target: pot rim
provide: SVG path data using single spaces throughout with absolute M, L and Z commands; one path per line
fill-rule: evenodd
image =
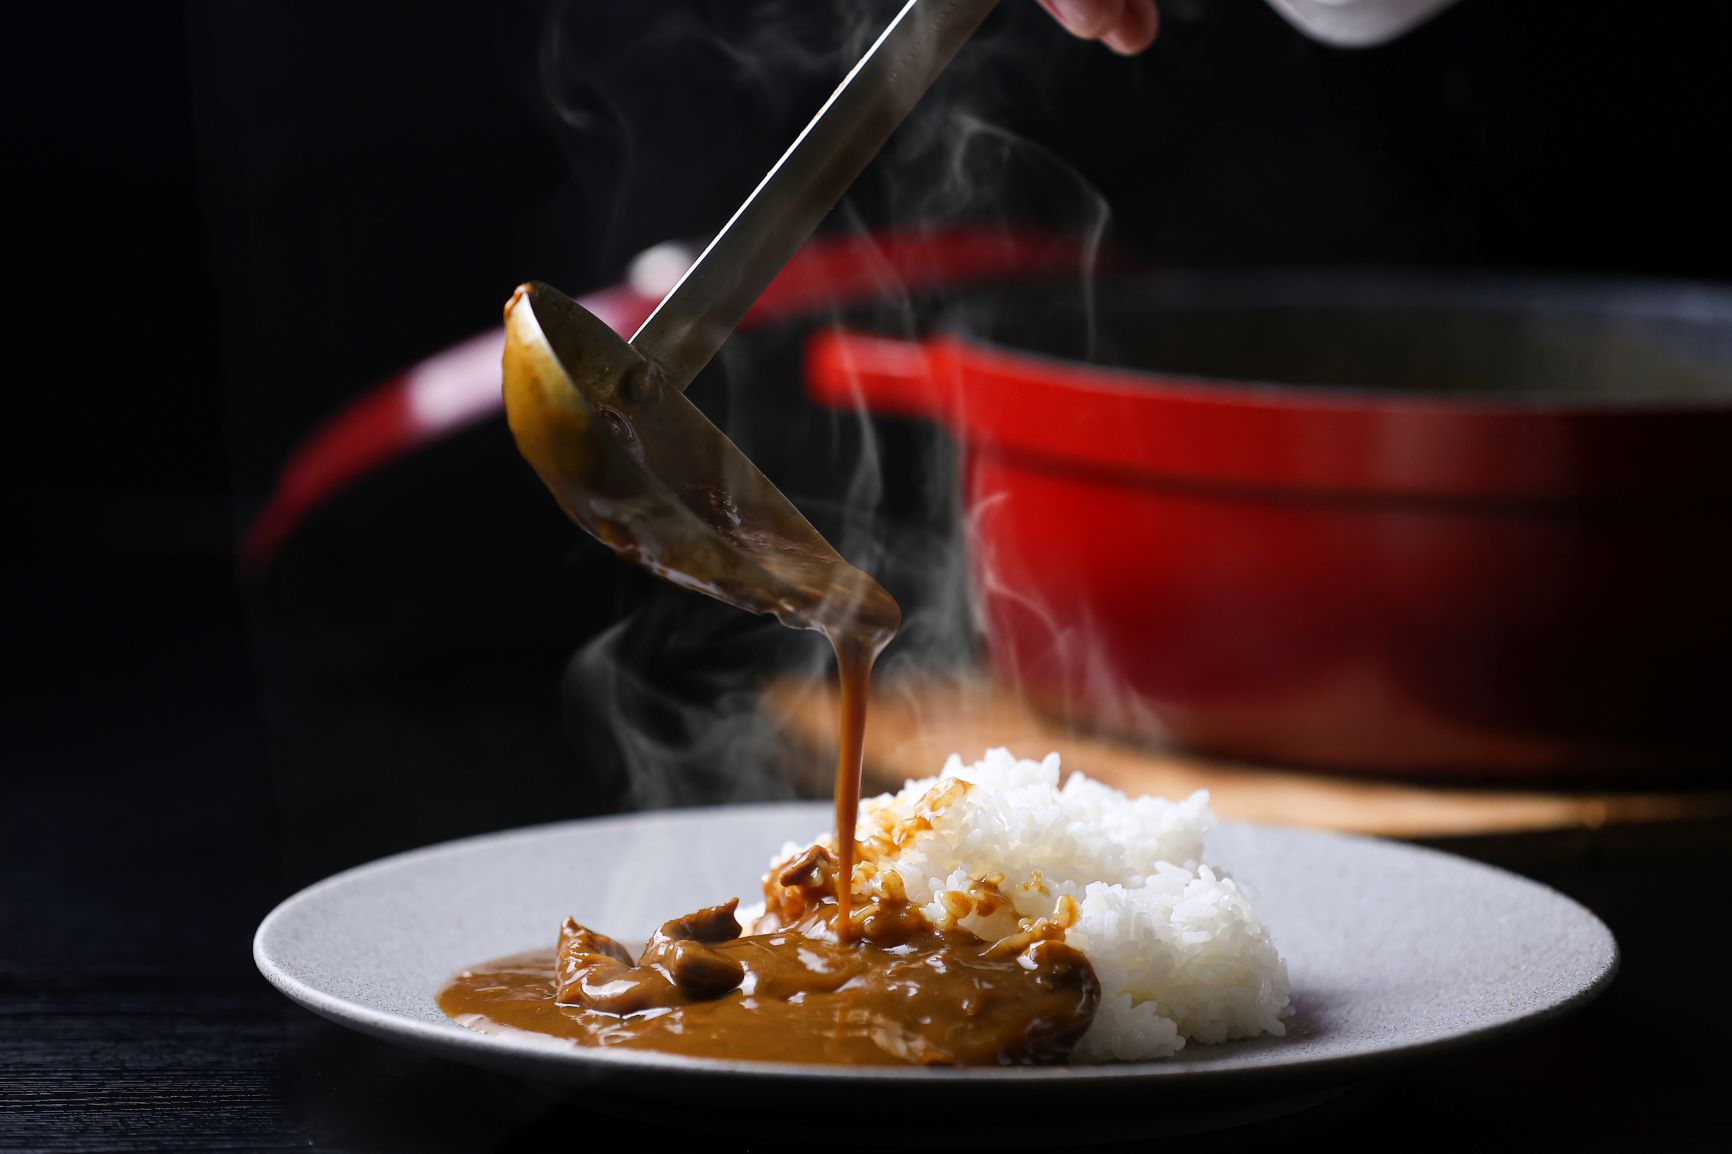
M 1082 308 L 1120 312 L 1156 310 L 1168 313 L 1336 308 L 1347 311 L 1500 313 L 1548 318 L 1669 320 L 1723 327 L 1732 349 L 1732 286 L 1703 281 L 1650 278 L 1509 274 L 1374 267 L 1347 269 L 1283 266 L 1251 270 L 1177 270 L 1106 277 L 1076 289 Z M 1420 409 L 1437 406 L 1465 413 L 1732 411 L 1732 369 L 1715 385 L 1723 391 L 1711 396 L 1617 394 L 1595 395 L 1563 391 L 1514 392 L 1497 388 L 1378 387 L 1290 381 L 1193 371 L 1169 371 L 1085 360 L 1023 345 L 987 332 L 978 314 L 1013 315 L 1020 300 L 1051 293 L 1051 284 L 1023 284 L 967 297 L 947 310 L 932 330 L 933 341 L 950 339 L 968 348 L 1086 378 L 1098 389 L 1220 397 L 1224 394 L 1294 407 Z

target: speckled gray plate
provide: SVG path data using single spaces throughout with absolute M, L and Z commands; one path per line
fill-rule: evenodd
M 1617 947 L 1607 927 L 1576 902 L 1522 877 L 1449 855 L 1390 842 L 1279 828 L 1227 824 L 1210 834 L 1207 856 L 1247 886 L 1289 965 L 1297 1011 L 1286 1037 L 1189 1048 L 1171 1060 L 1090 1067 L 954 1070 L 801 1066 L 586 1049 L 552 1039 L 481 1035 L 443 1017 L 433 998 L 452 974 L 473 963 L 551 943 L 567 914 L 622 938 L 644 938 L 663 918 L 737 894 L 753 898 L 769 854 L 829 826 L 828 805 L 804 804 L 685 811 L 565 823 L 467 839 L 391 857 L 332 877 L 286 900 L 259 926 L 253 951 L 261 972 L 290 998 L 326 1018 L 389 1041 L 532 1077 L 633 1092 L 749 1095 L 798 1083 L 895 1083 L 897 1090 L 937 1089 L 949 1099 L 1039 1082 L 1043 1094 L 1140 1095 L 1334 1083 L 1447 1047 L 1483 1042 L 1579 1007 L 1606 985 L 1617 967 Z

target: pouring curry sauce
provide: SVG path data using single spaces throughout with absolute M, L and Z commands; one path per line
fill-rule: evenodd
M 454 1020 L 481 1031 L 531 1031 L 587 1045 L 645 1048 L 703 1057 L 862 1064 L 978 1065 L 1063 1061 L 1092 1021 L 1101 989 L 1087 958 L 1063 941 L 1064 920 L 1044 919 L 991 943 L 960 927 L 938 927 L 892 889 L 855 908 L 856 829 L 870 676 L 875 660 L 900 627 L 900 608 L 883 586 L 845 561 L 728 439 L 648 361 L 573 302 L 542 284 L 521 287 L 506 308 L 505 392 L 508 420 L 520 450 L 571 518 L 627 559 L 678 585 L 825 636 L 835 651 L 841 688 L 833 849 L 818 844 L 765 878 L 765 912 L 746 936 L 734 900 L 665 922 L 637 955 L 599 929 L 566 919 L 554 950 L 517 955 L 465 970 L 439 996 L 440 1007 Z M 991 903 L 991 879 L 982 879 L 982 900 Z

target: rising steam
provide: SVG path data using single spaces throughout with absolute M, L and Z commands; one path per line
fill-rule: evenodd
M 966 676 L 977 663 L 980 627 L 969 597 L 971 557 L 984 584 L 1015 597 L 1017 582 L 972 551 L 959 497 L 957 447 L 929 428 L 882 431 L 857 401 L 853 411 L 822 410 L 802 400 L 795 386 L 797 342 L 759 337 L 731 342 L 691 396 L 774 479 L 849 561 L 878 577 L 904 606 L 904 631 L 879 662 L 878 693 L 903 693 L 918 708 L 917 684 Z M 780 797 L 828 783 L 829 753 L 793 749 L 760 710 L 759 686 L 771 675 L 833 678 L 830 648 L 815 634 L 803 634 L 646 580 L 636 606 L 625 619 L 585 645 L 568 664 L 561 694 L 574 735 L 593 758 L 599 735 L 639 808 Z M 1038 98 L 1037 67 L 1057 35 L 1033 5 L 1006 5 L 959 57 L 825 227 L 867 237 L 887 228 L 959 225 L 1038 229 L 1077 238 L 1076 273 L 1070 284 L 1048 284 L 1051 294 L 1084 301 L 1080 350 L 1093 350 L 1092 285 L 1111 214 L 1102 196 L 1062 157 L 1013 130 L 1006 105 Z M 571 76 L 572 5 L 556 6 L 543 59 L 545 94 L 579 150 L 585 139 L 621 158 L 621 190 L 649 177 L 635 167 L 649 153 L 633 143 L 656 131 L 609 81 L 697 50 L 723 61 L 743 114 L 770 112 L 777 127 L 771 159 L 886 23 L 897 5 L 849 0 L 776 0 L 752 4 L 749 24 L 725 29 L 689 14 L 645 13 L 627 53 L 604 70 Z M 927 331 L 945 310 L 900 286 L 887 262 L 880 268 L 880 298 L 866 308 L 835 302 L 813 316 L 812 328 L 833 322 L 912 339 Z M 1052 624 L 1054 646 L 1081 645 L 1042 605 L 1029 608 Z M 992 515 L 992 495 L 977 495 L 976 517 Z

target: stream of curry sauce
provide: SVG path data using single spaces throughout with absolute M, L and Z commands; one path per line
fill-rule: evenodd
M 765 880 L 766 913 L 755 934 L 743 937 L 733 901 L 666 922 L 637 958 L 615 941 L 567 918 L 557 949 L 516 955 L 466 970 L 441 991 L 437 1003 L 452 1020 L 480 1032 L 549 1034 L 591 1046 L 652 1050 L 698 1057 L 843 1064 L 994 1065 L 1062 1062 L 1091 1023 L 1099 1001 L 1099 980 L 1085 957 L 1061 938 L 1027 934 L 993 943 L 964 930 L 935 928 L 912 903 L 881 896 L 856 914 L 851 897 L 870 672 L 895 630 L 868 626 L 855 622 L 817 623 L 837 653 L 840 689 L 834 852 L 816 846 Z

